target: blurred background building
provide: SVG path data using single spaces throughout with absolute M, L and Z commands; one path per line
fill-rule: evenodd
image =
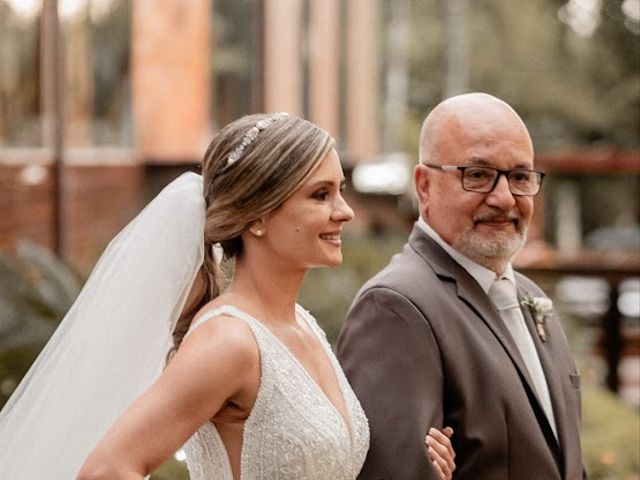
M 89 269 L 105 242 L 157 188 L 178 171 L 195 167 L 215 130 L 242 115 L 260 111 L 288 111 L 318 123 L 337 137 L 346 169 L 362 166 L 354 187 L 367 198 L 353 198 L 361 214 L 356 224 L 359 229 L 404 229 L 415 215 L 410 186 L 410 170 L 417 156 L 417 139 L 421 121 L 428 110 L 446 96 L 467 91 L 486 91 L 507 100 L 523 116 L 535 140 L 538 166 L 554 175 L 541 198 L 532 240 L 540 240 L 568 255 L 588 246 L 595 249 L 634 248 L 640 242 L 638 195 L 640 105 L 638 0 L 535 0 L 519 6 L 500 0 L 477 3 L 466 0 L 199 0 L 0 0 L 0 207 L 0 247 L 11 250 L 19 237 L 31 238 L 60 252 L 82 271 Z
M 0 247 L 4 260 L 0 267 L 0 351 L 9 351 L 49 332 L 24 336 L 25 302 L 42 301 L 60 315 L 73 296 L 74 287 L 58 279 L 57 290 L 41 286 L 32 292 L 33 270 L 20 277 L 21 263 L 37 263 L 32 250 L 18 248 L 25 239 L 52 251 L 82 277 L 87 275 L 106 243 L 163 186 L 184 170 L 195 170 L 209 140 L 221 126 L 247 113 L 286 111 L 312 120 L 335 135 L 349 183 L 347 194 L 357 218 L 349 228 L 352 234 L 354 273 L 334 273 L 331 282 L 315 272 L 308 281 L 309 289 L 328 284 L 342 309 L 315 311 L 331 335 L 338 329 L 349 301 L 367 274 L 384 264 L 417 215 L 411 180 L 422 118 L 444 97 L 468 91 L 484 91 L 505 99 L 520 113 L 533 136 L 537 167 L 550 174 L 539 197 L 528 244 L 517 260 L 518 266 L 544 284 L 567 315 L 567 327 L 575 347 L 599 359 L 594 381 L 620 393 L 632 406 L 640 403 L 640 0 L 255 0 L 0 0 Z M 0 394 L 6 396 L 15 381 L 3 368 L 0 354 Z M 595 459 L 606 467 L 621 461 L 619 454 Z M 41 261 L 38 279 L 54 276 Z M 372 245 L 370 257 L 363 257 L 364 245 Z

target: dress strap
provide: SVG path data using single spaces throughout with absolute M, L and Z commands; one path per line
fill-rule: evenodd
M 247 313 L 233 305 L 225 304 L 208 311 L 201 316 L 191 325 L 185 338 L 200 326 L 213 318 L 222 315 L 227 315 L 236 318 L 238 318 L 246 322 L 252 329 L 255 333 L 256 327 L 260 327 L 264 328 L 257 320 Z
M 322 344 L 326 346 L 331 351 L 331 347 L 327 339 L 326 334 L 322 328 L 318 324 L 314 316 L 310 312 L 300 305 L 296 303 L 296 312 L 299 318 L 301 318 L 318 338 Z

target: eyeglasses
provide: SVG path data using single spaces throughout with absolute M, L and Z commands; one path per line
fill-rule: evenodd
M 510 192 L 514 195 L 519 196 L 533 196 L 539 193 L 545 173 L 527 169 L 519 168 L 511 170 L 503 170 L 486 166 L 459 166 L 443 165 L 423 164 L 428 167 L 441 170 L 447 172 L 460 170 L 462 187 L 466 191 L 480 193 L 489 193 L 495 189 L 501 175 L 504 175 L 507 179 Z

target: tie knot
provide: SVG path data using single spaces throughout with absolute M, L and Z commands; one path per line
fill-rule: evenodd
M 500 311 L 509 310 L 515 308 L 519 308 L 519 304 L 517 296 L 517 291 L 515 286 L 508 278 L 502 278 L 494 281 L 488 293 L 489 296 L 496 308 Z

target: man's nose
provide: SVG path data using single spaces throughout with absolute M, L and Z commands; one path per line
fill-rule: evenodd
M 510 190 L 508 179 L 506 173 L 500 172 L 497 183 L 493 190 L 487 194 L 486 201 L 487 204 L 505 210 L 512 208 L 516 202 L 514 197 Z

